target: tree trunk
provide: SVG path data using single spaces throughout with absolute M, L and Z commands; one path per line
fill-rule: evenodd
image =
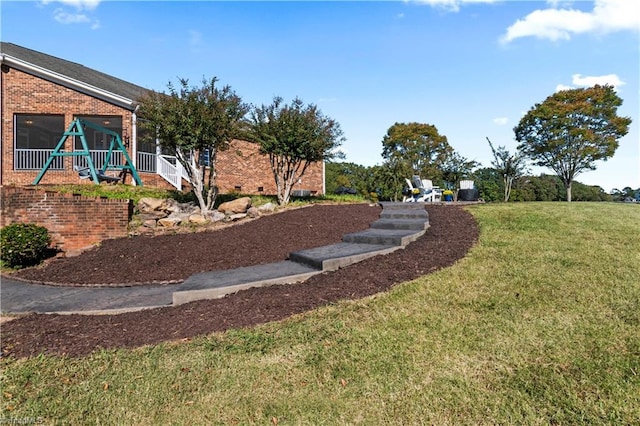
M 513 179 L 510 177 L 505 177 L 503 181 L 504 181 L 505 188 L 504 193 L 504 202 L 508 202 L 509 199 L 512 186 Z
M 568 203 L 572 201 L 572 191 L 571 193 L 572 182 L 565 182 L 565 186 L 567 197 L 566 199 Z
M 192 150 L 190 153 L 190 157 L 189 161 L 181 151 L 176 152 L 178 159 L 186 170 L 191 181 L 192 189 L 198 201 L 199 206 L 203 215 L 205 215 L 209 212 L 207 201 L 205 198 L 204 189 L 204 173 L 201 173 L 196 161 L 196 152 Z

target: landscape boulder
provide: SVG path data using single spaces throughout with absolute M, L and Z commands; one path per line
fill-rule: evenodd
M 165 218 L 159 219 L 157 222 L 158 225 L 165 228 L 172 228 L 180 224 L 183 221 L 179 218 L 175 217 L 173 218 L 167 217 Z
M 197 225 L 201 225 L 205 224 L 209 222 L 209 219 L 208 219 L 200 213 L 198 212 L 199 213 L 194 213 L 189 216 L 188 219 L 189 222 Z
M 140 213 L 152 213 L 156 212 L 165 211 L 169 206 L 168 199 L 145 197 L 139 200 L 136 207 Z
M 252 218 L 256 218 L 260 216 L 260 212 L 258 209 L 258 208 L 252 206 L 252 207 L 249 208 L 246 213 L 248 217 Z
M 209 217 L 212 222 L 218 222 L 223 220 L 227 217 L 226 216 L 224 213 L 217 211 L 219 210 L 214 210 L 210 212 L 209 213 Z
M 219 206 L 217 210 L 222 213 L 229 215 L 236 214 L 242 214 L 246 213 L 251 206 L 252 201 L 250 197 L 244 197 L 223 203 Z
M 274 212 L 276 208 L 276 205 L 273 203 L 269 202 L 267 203 L 262 205 L 258 207 L 258 210 L 263 213 L 267 212 L 270 213 Z

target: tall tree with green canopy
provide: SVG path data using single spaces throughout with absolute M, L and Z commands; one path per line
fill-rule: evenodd
M 487 202 L 499 201 L 503 198 L 501 185 L 500 184 L 502 177 L 495 168 L 481 168 L 474 171 L 472 178 L 474 179 L 476 188 L 478 189 L 480 198 Z
M 558 91 L 530 109 L 514 129 L 516 139 L 519 143 L 518 149 L 533 161 L 535 165 L 551 168 L 565 185 L 567 202 L 571 202 L 571 185 L 577 175 L 585 171 L 596 169 L 595 162 L 599 160 L 605 161 L 614 154 L 618 146 L 618 139 L 627 134 L 631 118 L 617 116 L 617 109 L 623 102 L 612 87 L 597 85 L 593 87 Z
M 174 152 L 178 160 L 185 170 L 189 178 L 202 213 L 207 214 L 213 207 L 218 193 L 216 185 L 216 157 L 218 151 L 225 150 L 233 139 L 240 137 L 244 118 L 249 109 L 228 85 L 220 88 L 215 85 L 218 79 L 214 77 L 209 80 L 203 79 L 201 87 L 190 86 L 187 79 L 179 79 L 179 84 L 176 88 L 172 83 L 168 83 L 168 93 L 151 91 L 139 99 L 140 113 L 139 125 L 151 139 L 159 139 L 161 145 Z M 199 160 L 201 154 L 207 152 L 209 157 L 207 164 Z
M 395 169 L 401 168 L 408 178 L 415 174 L 427 179 L 438 180 L 441 176 L 441 166 L 453 151 L 447 140 L 446 136 L 440 134 L 434 125 L 413 122 L 409 123 L 396 123 L 388 129 L 382 141 L 383 147 L 382 157 L 388 162 L 394 164 Z
M 278 204 L 283 205 L 288 204 L 293 186 L 303 175 L 309 165 L 313 163 L 336 158 L 341 158 L 345 155 L 338 149 L 344 140 L 343 134 L 338 122 L 323 115 L 321 111 L 313 104 L 305 105 L 301 99 L 295 98 L 291 104 L 284 104 L 282 97 L 275 97 L 272 104 L 252 108 L 250 116 L 247 136 L 250 140 L 259 144 L 261 153 L 269 155 L 271 167 L 276 183 Z
M 453 190 L 457 187 L 460 181 L 473 175 L 472 174 L 474 169 L 480 166 L 480 163 L 473 160 L 470 160 L 456 152 L 451 152 L 446 158 L 441 167 L 443 179 L 448 187 Z M 457 192 L 456 194 L 456 200 L 457 198 Z
M 496 150 L 488 137 L 486 137 L 492 151 L 494 158 L 492 165 L 503 178 L 504 192 L 504 202 L 508 202 L 513 184 L 514 180 L 520 178 L 527 170 L 525 157 L 520 151 L 512 154 L 503 146 L 499 146 Z

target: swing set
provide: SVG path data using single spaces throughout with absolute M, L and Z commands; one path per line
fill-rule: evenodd
M 81 179 L 90 178 L 95 184 L 99 184 L 104 181 L 110 183 L 116 183 L 122 179 L 123 183 L 125 179 L 127 171 L 131 173 L 132 177 L 138 186 L 142 186 L 143 184 L 123 143 L 119 134 L 109 129 L 100 126 L 88 121 L 76 118 L 61 138 L 54 150 L 50 155 L 46 162 L 34 181 L 32 185 L 37 185 L 45 174 L 53 162 L 56 157 L 84 157 L 87 166 L 83 167 L 73 166 L 78 172 Z M 104 163 L 100 169 L 96 169 L 95 165 L 89 150 L 84 130 L 87 127 L 111 136 L 109 147 L 105 158 Z M 70 152 L 62 151 L 66 139 L 71 136 L 79 136 L 83 149 Z M 120 151 L 124 159 L 124 165 L 112 165 L 111 162 L 114 152 Z M 107 170 L 116 170 L 120 171 L 119 177 L 109 175 L 105 174 Z

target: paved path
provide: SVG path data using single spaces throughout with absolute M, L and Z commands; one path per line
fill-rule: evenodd
M 215 271 L 192 275 L 181 284 L 159 285 L 140 285 L 129 287 L 104 288 L 48 286 L 22 282 L 3 277 L 0 283 L 0 309 L 2 313 L 25 313 L 29 312 L 50 313 L 112 313 L 181 304 L 196 300 L 216 298 L 250 287 L 300 282 L 316 274 L 346 266 L 370 257 L 400 249 L 423 234 L 429 225 L 428 215 L 422 203 L 381 203 L 383 208 L 379 220 L 371 224 L 371 229 L 345 235 L 342 243 L 291 253 L 287 261 L 223 271 Z

